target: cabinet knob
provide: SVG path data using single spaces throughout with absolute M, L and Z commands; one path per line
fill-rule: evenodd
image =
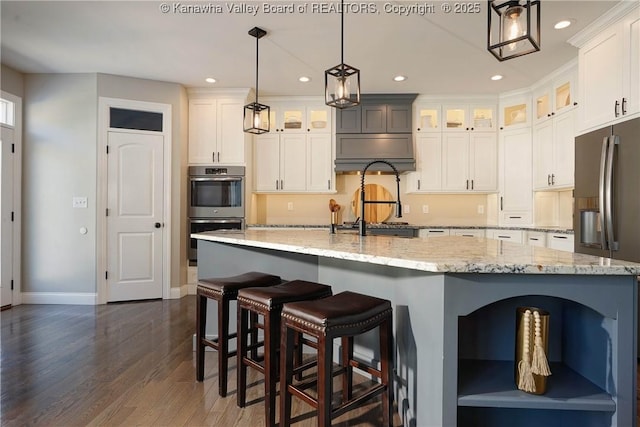
M 422 128 L 417 128 L 417 131 L 420 131 L 421 129 Z
M 579 104 L 576 102 L 574 102 L 573 105 L 576 106 Z
M 555 112 L 552 112 L 551 114 L 552 116 L 555 115 Z

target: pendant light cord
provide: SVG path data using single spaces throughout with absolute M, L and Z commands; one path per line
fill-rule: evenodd
M 256 105 L 258 102 L 258 72 L 259 68 L 258 64 L 259 54 L 259 37 L 256 36 L 256 95 L 255 99 Z
M 341 0 L 341 62 L 343 70 L 344 72 L 344 0 Z

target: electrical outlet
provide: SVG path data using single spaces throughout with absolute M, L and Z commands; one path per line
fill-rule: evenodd
M 408 214 L 410 213 L 410 205 L 405 204 L 401 205 L 403 206 L 403 213 Z
M 477 213 L 480 214 L 484 214 L 484 205 L 478 205 L 477 208 Z
M 423 204 L 422 209 L 423 214 L 428 214 L 429 212 L 429 205 L 424 205 Z
M 87 208 L 88 204 L 87 197 L 80 197 L 74 196 L 72 199 L 72 207 L 75 208 Z
M 293 203 L 294 202 L 288 202 L 287 207 L 288 211 L 292 211 L 294 210 Z

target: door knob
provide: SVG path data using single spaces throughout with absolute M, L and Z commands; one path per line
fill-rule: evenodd
M 154 228 L 161 228 L 162 226 L 163 225 L 159 222 L 156 222 L 154 226 L 156 227 Z

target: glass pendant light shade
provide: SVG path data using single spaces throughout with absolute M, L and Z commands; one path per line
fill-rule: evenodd
M 258 40 L 268 33 L 264 30 L 255 26 L 249 31 L 249 35 L 256 38 L 256 94 L 255 101 L 244 106 L 243 127 L 244 132 L 256 134 L 262 134 L 270 131 L 270 106 L 258 103 L 258 51 Z
M 357 69 L 344 63 L 344 0 L 341 0 L 341 63 L 325 71 L 325 103 L 329 106 L 342 109 L 360 105 L 360 71 Z
M 488 49 L 498 60 L 502 61 L 535 52 L 540 50 L 540 0 L 521 0 L 488 0 Z
M 270 132 L 270 107 L 266 105 L 254 102 L 244 106 L 244 131 L 249 133 L 260 134 Z
M 360 102 L 360 71 L 346 64 L 342 63 L 330 69 L 325 71 L 325 104 L 337 108 L 346 108 L 358 105 Z

